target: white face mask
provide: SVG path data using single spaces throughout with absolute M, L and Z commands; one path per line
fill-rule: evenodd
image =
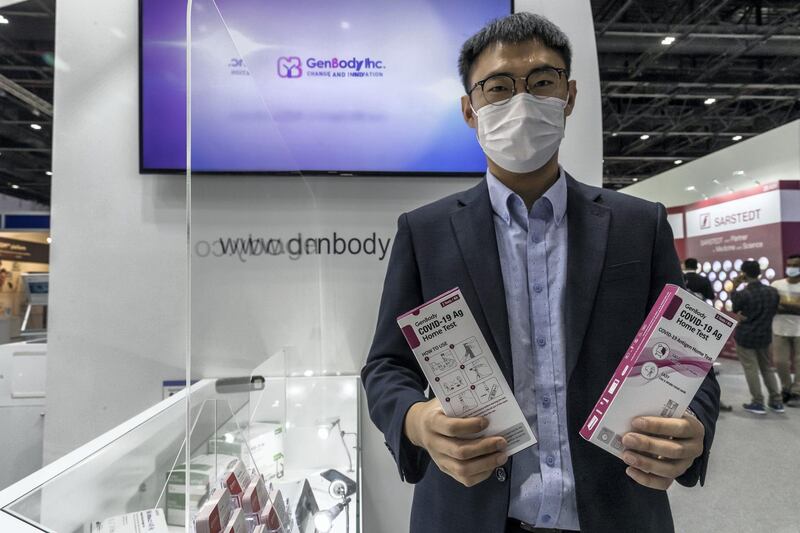
M 796 277 L 800 276 L 800 267 L 787 267 L 786 270 L 786 275 L 789 277 Z
M 521 93 L 516 95 L 503 106 L 486 105 L 477 111 L 478 131 L 478 140 L 486 155 L 498 165 L 509 172 L 526 173 L 534 171 L 544 166 L 556 152 L 564 135 L 566 101 L 553 97 L 536 97 L 527 93 Z

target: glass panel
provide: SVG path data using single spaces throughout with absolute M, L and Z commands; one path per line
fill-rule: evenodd
M 173 470 L 184 449 L 185 390 L 156 406 L 140 419 L 126 422 L 128 427 L 117 428 L 119 437 L 102 436 L 78 451 L 84 457 L 75 457 L 62 471 L 4 509 L 27 521 L 61 533 L 90 531 L 91 524 L 119 515 L 154 509 L 162 509 L 166 475 Z M 195 398 L 210 397 L 215 388 L 213 380 L 203 380 L 192 387 Z
M 190 527 L 185 527 L 186 480 L 185 443 L 183 436 L 184 390 L 161 404 L 116 438 L 87 445 L 95 451 L 3 509 L 30 523 L 58 532 L 99 532 L 128 513 L 147 512 L 171 531 L 191 531 L 216 494 L 226 493 L 231 521 L 239 513 L 248 529 L 264 523 L 267 531 L 289 531 L 294 522 L 301 531 L 309 531 L 315 519 L 332 525 L 331 531 L 348 531 L 348 522 L 356 522 L 359 460 L 357 391 L 359 379 L 351 377 L 272 377 L 244 381 L 236 379 L 201 380 L 191 388 L 193 403 L 189 477 Z
M 140 175 L 138 163 L 138 45 L 136 3 L 123 10 L 100 4 L 91 9 L 62 2 L 31 0 L 13 3 L 11 16 L 2 25 L 9 53 L 36 65 L 29 75 L 24 68 L 20 76 L 38 83 L 15 83 L 5 77 L 0 114 L 13 113 L 20 121 L 8 130 L 35 149 L 3 154 L 3 160 L 29 172 L 30 179 L 14 182 L 13 191 L 39 203 L 3 201 L 0 246 L 0 481 L 2 517 L 11 513 L 48 531 L 83 532 L 115 515 L 153 509 L 186 437 L 187 416 L 186 351 L 188 241 L 183 175 Z M 152 12 L 142 20 L 142 101 L 151 93 L 168 90 L 182 96 L 170 111 L 185 116 L 185 4 L 179 0 L 176 25 L 173 11 Z M 152 38 L 159 21 L 178 30 L 162 40 Z M 185 158 L 185 145 L 167 147 L 164 152 Z M 141 1 L 143 12 L 166 2 Z M 54 208 L 52 240 L 49 233 L 51 199 Z M 213 389 L 213 382 L 203 382 L 195 390 Z M 52 184 L 38 188 L 45 176 L 53 176 Z M 169 129 L 168 121 L 148 127 Z M 53 100 L 53 83 L 58 83 L 58 99 Z M 49 48 L 55 35 L 58 53 Z M 21 44 L 36 41 L 32 50 Z M 167 68 L 152 68 L 162 60 Z M 6 15 L 9 2 L 0 2 Z M 25 154 L 48 154 L 46 159 Z
M 259 4 L 234 0 L 194 0 L 191 10 L 190 35 L 189 197 L 191 220 L 191 375 L 196 379 L 217 379 L 217 399 L 235 405 L 231 398 L 249 394 L 249 399 L 234 416 L 242 437 L 241 443 L 229 436 L 214 442 L 223 449 L 248 446 L 254 467 L 271 486 L 276 508 L 284 508 L 286 521 L 300 533 L 317 531 L 360 532 L 358 376 L 361 355 L 334 349 L 345 344 L 334 329 L 336 308 L 326 293 L 326 282 L 337 274 L 325 260 L 348 242 L 327 229 L 315 196 L 320 180 L 306 176 L 295 155 L 304 149 L 302 128 L 320 125 L 299 119 L 313 113 L 322 102 L 306 102 L 293 83 L 305 68 L 296 56 L 286 53 L 285 36 L 274 34 L 273 3 Z M 190 448 L 200 450 L 207 439 L 194 430 Z M 330 108 L 323 116 L 336 114 Z

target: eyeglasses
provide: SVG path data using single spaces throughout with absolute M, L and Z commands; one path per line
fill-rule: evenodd
M 532 70 L 527 76 L 518 78 L 505 74 L 497 74 L 475 83 L 468 93 L 472 106 L 478 108 L 488 104 L 498 106 L 506 103 L 517 94 L 516 87 L 516 79 L 525 80 L 525 91 L 532 95 L 543 97 L 563 97 L 565 87 L 567 82 L 566 69 L 551 67 L 543 67 Z M 474 93 L 477 88 L 482 90 L 478 93 Z

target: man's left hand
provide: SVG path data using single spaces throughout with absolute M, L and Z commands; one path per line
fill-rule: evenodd
M 703 453 L 705 428 L 698 419 L 687 413 L 681 419 L 658 417 L 640 417 L 633 420 L 634 432 L 626 433 L 622 442 L 626 449 L 622 458 L 629 466 L 626 471 L 627 475 L 643 486 L 659 490 L 665 490 L 671 486 L 675 479 L 685 473 L 697 457 Z

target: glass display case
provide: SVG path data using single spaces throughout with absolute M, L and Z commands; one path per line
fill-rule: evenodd
M 137 406 L 141 413 L 0 492 L 0 530 L 75 533 L 171 532 L 206 533 L 328 532 L 355 533 L 361 530 L 360 382 L 357 376 L 363 356 L 367 325 L 341 319 L 352 304 L 359 305 L 336 281 L 361 276 L 334 252 L 339 242 L 320 210 L 315 191 L 323 182 L 302 174 L 284 130 L 299 123 L 288 116 L 275 116 L 274 101 L 297 98 L 293 85 L 276 85 L 274 60 L 260 53 L 274 45 L 279 36 L 260 35 L 258 44 L 245 36 L 258 30 L 247 17 L 246 3 L 237 1 L 189 0 L 187 4 L 142 1 L 140 10 L 157 4 L 164 9 L 155 16 L 140 15 L 142 41 L 148 61 L 167 63 L 161 78 L 142 78 L 141 92 L 164 90 L 186 97 L 162 111 L 185 119 L 185 176 L 173 175 L 176 184 L 185 179 L 185 278 L 175 280 L 182 290 L 164 296 L 183 316 L 171 315 L 146 334 L 135 328 L 96 332 L 97 339 L 86 339 L 84 324 L 75 324 L 76 335 L 58 338 L 61 352 L 86 354 L 80 368 L 63 368 L 63 398 L 72 395 L 81 400 L 72 417 L 103 417 L 96 427 L 109 428 L 125 417 L 105 417 L 103 399 L 115 394 Z M 231 128 L 246 128 L 248 144 L 237 149 L 243 154 L 264 150 L 275 161 L 281 175 L 255 176 L 212 167 Z M 98 303 L 97 309 L 124 324 L 136 301 Z M 156 404 L 152 390 L 136 390 L 163 382 L 192 384 Z M 92 79 L 72 79 L 67 71 L 62 78 L 70 83 L 92 83 Z M 45 450 L 45 457 L 51 460 L 67 450 Z M 162 350 L 153 349 L 147 336 L 160 339 Z M 62 405 L 56 426 L 68 425 Z M 81 44 L 73 35 L 64 46 Z M 321 254 L 322 246 L 332 247 L 334 253 Z M 167 31 L 156 39 L 150 31 Z M 121 30 L 109 29 L 122 41 Z M 81 119 L 66 115 L 64 121 Z
M 203 530 L 197 521 L 212 500 L 226 489 L 231 517 L 240 507 L 244 528 L 230 530 L 249 533 L 264 524 L 264 531 L 309 533 L 315 531 L 360 532 L 360 461 L 358 397 L 358 378 L 353 376 L 268 378 L 256 375 L 236 378 L 198 380 L 190 389 L 193 402 L 188 496 L 185 490 L 186 474 L 183 422 L 186 391 L 182 391 L 0 493 L 0 504 L 5 515 L 0 519 L 0 531 L 52 531 L 62 533 L 88 533 L 129 530 L 112 528 L 113 522 L 123 523 L 122 516 L 135 513 L 152 521 L 152 532 Z M 189 528 L 185 528 L 188 502 Z

